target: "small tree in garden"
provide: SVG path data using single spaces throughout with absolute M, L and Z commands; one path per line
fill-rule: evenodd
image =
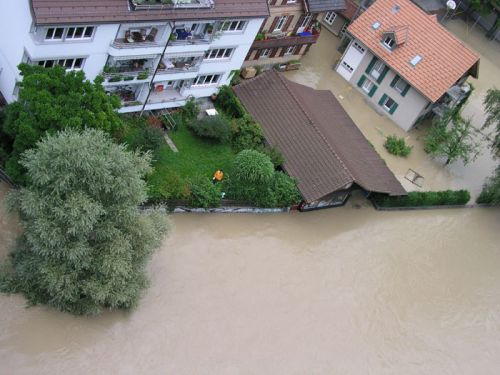
M 493 153 L 498 157 L 500 157 L 500 90 L 495 88 L 488 90 L 483 102 L 484 107 L 487 117 L 482 129 L 488 128 L 493 126 L 494 130 L 492 136 L 491 144 Z
M 425 151 L 435 157 L 446 157 L 446 165 L 457 160 L 461 160 L 466 164 L 474 160 L 478 156 L 479 152 L 480 143 L 474 139 L 473 135 L 474 129 L 469 119 L 463 119 L 458 110 L 451 110 L 444 114 L 442 118 L 433 125 L 425 138 Z
M 203 176 L 199 176 L 194 178 L 190 182 L 190 202 L 193 207 L 202 207 L 206 209 L 210 207 L 216 207 L 220 205 L 221 201 L 221 193 L 218 186 L 214 185 L 208 177 Z
M 239 118 L 244 116 L 246 112 L 243 106 L 240 101 L 234 93 L 231 87 L 226 85 L 220 87 L 217 96 L 215 103 L 216 106 L 223 111 L 228 115 L 234 118 Z
M 80 132 L 68 129 L 38 142 L 35 149 L 28 150 L 22 155 L 21 162 L 28 172 L 29 186 L 11 194 L 8 199 L 11 208 L 18 211 L 24 232 L 11 256 L 12 271 L 2 275 L 0 284 L 3 291 L 23 293 L 30 304 L 46 304 L 59 310 L 76 314 L 95 314 L 105 309 L 127 309 L 136 305 L 143 289 L 148 285 L 145 266 L 153 250 L 158 247 L 166 231 L 165 215 L 155 210 L 141 213 L 138 206 L 146 201 L 146 185 L 142 177 L 151 171 L 149 156 L 127 151 L 123 146 L 113 143 L 103 131 L 87 130 Z
M 389 153 L 397 156 L 406 157 L 411 153 L 412 147 L 407 145 L 404 138 L 399 138 L 395 135 L 391 135 L 386 138 L 384 145 L 384 146 Z
M 250 115 L 246 114 L 242 117 L 234 120 L 231 125 L 231 129 L 232 133 L 231 142 L 233 149 L 239 152 L 246 149 L 256 149 L 263 146 L 264 138 L 263 130 L 259 124 L 250 116 Z
M 187 123 L 189 128 L 197 135 L 200 137 L 210 139 L 221 143 L 225 143 L 229 141 L 231 136 L 230 124 L 228 122 L 224 117 L 220 116 L 208 116 L 204 118 Z
M 67 72 L 61 65 L 49 69 L 22 63 L 19 67 L 23 79 L 20 85 L 19 97 L 18 101 L 8 105 L 6 109 L 6 116 L 4 125 L 0 130 L 1 147 L 7 156 L 5 167 L 6 172 L 18 183 L 25 183 L 24 170 L 18 162 L 21 154 L 26 150 L 35 146 L 36 142 L 47 133 L 51 134 L 66 128 L 81 129 L 88 127 L 100 129 L 112 133 L 121 126 L 121 121 L 115 110 L 120 107 L 120 100 L 115 96 L 107 95 L 102 86 L 100 81 L 92 82 L 86 80 L 83 72 Z

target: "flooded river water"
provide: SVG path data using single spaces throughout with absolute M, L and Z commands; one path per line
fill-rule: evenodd
M 299 214 L 249 215 L 210 215 L 178 214 L 173 216 L 174 230 L 160 251 L 155 254 L 149 268 L 152 283 L 137 309 L 130 313 L 106 313 L 97 317 L 74 317 L 42 307 L 26 308 L 22 296 L 0 296 L 0 374 L 173 374 L 177 375 L 234 374 L 381 374 L 498 375 L 500 367 L 500 209 L 475 209 L 392 212 L 377 212 L 362 201 L 353 200 L 342 208 Z M 1 239 L 11 241 L 15 224 L 2 213 Z

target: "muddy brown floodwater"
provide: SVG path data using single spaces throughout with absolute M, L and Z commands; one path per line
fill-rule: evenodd
M 152 283 L 137 309 L 130 313 L 108 313 L 92 318 L 74 317 L 42 307 L 26 308 L 22 296 L 0 296 L 0 374 L 106 374 L 172 374 L 179 375 L 286 374 L 347 375 L 351 374 L 498 375 L 500 366 L 500 209 L 473 209 L 406 212 L 377 212 L 363 201 L 355 199 L 342 208 L 299 214 L 251 215 L 179 214 L 173 216 L 174 230 L 160 251 L 154 256 L 149 268 Z M 3 213 L 1 238 L 11 238 L 15 225 Z

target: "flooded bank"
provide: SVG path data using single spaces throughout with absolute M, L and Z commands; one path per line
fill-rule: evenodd
M 0 296 L 0 373 L 5 374 L 278 374 L 448 374 L 493 375 L 498 373 L 500 345 L 500 209 L 473 209 L 406 212 L 377 212 L 364 201 L 354 199 L 342 208 L 301 214 L 245 215 L 211 215 L 179 214 L 173 216 L 174 232 L 150 263 L 151 286 L 136 310 L 130 313 L 106 313 L 96 318 L 77 318 L 42 307 L 26 308 L 21 296 Z

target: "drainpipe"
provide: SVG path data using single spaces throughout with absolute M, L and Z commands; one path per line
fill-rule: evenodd
M 151 79 L 151 84 L 150 82 L 148 94 L 145 100 L 139 116 L 142 117 L 143 114 L 145 110 L 145 108 L 149 99 L 154 86 L 154 80 L 156 76 L 159 69 L 160 62 L 162 61 L 166 52 L 167 47 L 169 46 L 170 38 L 172 34 L 172 33 L 175 29 L 175 20 L 173 23 L 169 23 L 171 27 L 171 32 L 168 38 L 164 48 L 160 56 L 159 62 L 157 64 Z

